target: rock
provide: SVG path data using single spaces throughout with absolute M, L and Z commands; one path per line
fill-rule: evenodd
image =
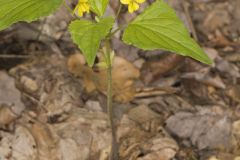
M 209 110 L 207 113 L 207 111 L 194 113 L 186 112 L 180 112 L 172 116 L 167 119 L 166 124 L 166 129 L 172 134 L 180 138 L 185 139 L 190 139 L 190 140 L 194 146 L 195 144 L 200 150 L 208 148 L 213 149 L 219 148 L 222 147 L 229 149 L 230 149 L 232 145 L 231 142 L 232 127 L 231 126 L 232 124 L 230 119 L 226 116 L 217 115 L 217 114 Z
M 137 107 L 130 110 L 128 113 L 129 118 L 134 121 L 141 124 L 145 122 L 147 122 L 153 119 L 158 118 L 159 118 L 159 115 L 150 109 L 148 106 L 144 105 L 141 105 Z
M 15 82 L 13 78 L 9 76 L 6 72 L 0 71 L 0 106 L 1 124 L 6 124 L 8 123 L 21 114 L 25 107 L 21 100 L 21 94 L 17 88 L 16 90 L 15 83 Z M 6 108 L 4 107 L 8 107 L 8 109 Z M 8 115 L 9 117 L 6 116 Z M 2 117 L 3 116 L 5 117 Z
M 86 109 L 87 109 L 91 111 L 98 111 L 98 112 L 102 111 L 102 107 L 101 107 L 99 102 L 98 101 L 94 101 L 90 100 L 86 102 Z

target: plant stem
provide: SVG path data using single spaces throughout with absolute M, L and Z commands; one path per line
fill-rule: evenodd
M 111 53 L 110 44 L 109 40 L 106 40 L 106 46 L 107 54 L 106 52 L 107 60 L 107 103 L 108 115 L 111 131 L 112 136 L 111 151 L 109 158 L 109 160 L 118 160 L 118 146 L 116 136 L 116 130 L 114 125 L 113 114 L 112 97 L 112 70 Z
M 119 4 L 119 5 L 117 13 L 115 19 L 116 21 L 118 19 L 122 8 L 122 5 L 120 1 Z
M 113 97 L 112 92 L 112 64 L 111 53 L 110 40 L 114 34 L 118 31 L 118 29 L 111 34 L 111 31 L 105 40 L 106 52 L 105 56 L 107 57 L 107 104 L 108 116 L 111 130 L 112 140 L 111 147 L 111 151 L 109 156 L 109 160 L 119 160 L 118 151 L 118 146 L 116 133 L 116 129 L 114 123 L 113 108 L 112 101 Z M 117 20 L 120 14 L 122 8 L 122 4 L 120 2 L 119 7 L 115 18 L 115 22 Z M 119 28 L 120 31 L 121 28 Z

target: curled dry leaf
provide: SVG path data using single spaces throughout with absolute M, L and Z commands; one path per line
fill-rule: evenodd
M 112 73 L 113 87 L 113 96 L 116 101 L 121 102 L 127 102 L 133 99 L 135 94 L 135 92 L 134 81 L 139 78 L 139 71 L 136 67 L 126 60 L 120 57 L 116 56 L 113 61 Z M 90 92 L 96 89 L 101 92 L 105 94 L 106 94 L 107 88 L 107 73 L 106 69 L 101 69 L 100 68 L 98 72 L 94 72 L 90 67 L 85 66 L 81 63 L 82 59 L 82 57 L 78 55 L 74 54 L 68 60 L 68 65 L 69 71 L 75 75 L 83 78 L 84 87 L 85 87 L 88 92 Z
M 37 121 L 36 121 L 32 124 L 30 124 L 29 129 L 33 137 L 36 142 L 36 146 L 38 151 L 38 157 L 42 160 L 58 160 L 56 152 L 55 144 L 55 140 L 52 135 L 52 134 L 49 129 L 47 125 Z
M 14 113 L 13 112 L 10 108 L 11 107 L 3 106 L 5 105 L 0 105 L 0 127 L 2 127 L 8 125 L 14 121 L 14 120 L 19 116 Z
M 188 79 L 193 79 L 201 83 L 212 86 L 218 88 L 225 89 L 226 87 L 226 86 L 222 80 L 220 76 L 216 75 L 217 76 L 211 76 L 210 74 L 210 70 L 208 67 L 207 69 L 203 69 L 201 73 L 201 71 L 197 72 L 192 72 L 184 73 L 181 77 L 181 78 Z
M 20 80 L 20 81 L 23 85 L 24 89 L 29 93 L 32 93 L 37 91 L 39 87 L 38 86 L 37 82 L 32 79 L 31 78 L 26 76 L 22 76 Z

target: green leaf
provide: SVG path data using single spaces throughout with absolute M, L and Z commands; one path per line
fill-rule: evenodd
M 96 55 L 100 45 L 101 40 L 105 38 L 109 32 L 113 25 L 114 21 L 115 20 L 111 17 L 107 17 L 109 18 L 101 18 L 98 22 L 94 22 L 86 20 L 76 20 L 71 23 L 69 27 L 69 30 L 71 34 L 73 40 L 75 44 L 76 43 L 83 53 L 89 65 L 92 66 L 94 62 Z
M 6 28 L 12 24 L 17 22 L 20 21 L 25 21 L 30 22 L 36 20 L 41 17 L 46 16 L 53 12 L 54 11 L 61 5 L 62 1 L 63 0 L 0 0 L 0 30 L 2 30 Z
M 211 64 L 213 62 L 209 58 L 200 47 L 190 36 L 187 30 L 181 20 L 177 16 L 173 9 L 170 8 L 165 2 L 158 0 L 149 7 L 132 22 L 128 25 L 124 33 L 123 37 L 123 41 L 129 45 L 133 45 L 137 47 L 142 49 L 147 50 L 161 49 L 170 51 L 175 52 L 184 56 L 189 56 L 195 59 L 207 64 Z
M 91 8 L 91 10 L 99 16 L 103 16 L 103 13 L 104 15 L 106 9 L 109 2 L 109 0 L 91 0 L 89 1 Z

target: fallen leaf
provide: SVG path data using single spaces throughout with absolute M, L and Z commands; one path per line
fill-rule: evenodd
M 222 58 L 220 57 L 219 56 L 216 60 L 216 69 L 217 69 L 221 72 L 229 75 L 235 78 L 239 78 L 240 76 L 239 68 L 235 65 L 231 63 L 230 63 Z
M 55 140 L 47 124 L 44 124 L 40 122 L 36 121 L 34 121 L 33 124 L 29 124 L 28 128 L 33 137 L 36 142 L 36 146 L 38 151 L 38 157 L 42 160 L 50 160 L 48 159 L 54 160 L 58 160 L 56 152 L 55 144 Z
M 31 133 L 26 127 L 20 126 L 18 125 L 15 131 L 15 132 L 12 144 L 12 157 L 13 159 L 22 160 L 28 160 L 37 159 L 38 153 L 37 143 Z
M 0 105 L 0 127 L 2 127 L 8 125 L 14 121 L 14 120 L 19 116 L 14 113 L 13 112 L 10 108 L 10 107 L 2 105 Z
M 150 126 L 154 126 L 156 129 L 147 130 L 152 127 L 146 127 L 146 125 L 155 120 L 159 121 L 159 115 L 150 110 L 147 106 L 139 106 L 134 108 L 124 115 L 120 123 L 117 134 L 119 138 L 120 146 L 119 152 L 122 159 L 137 160 L 169 160 L 173 158 L 177 152 L 179 148 L 177 144 L 166 132 L 160 125 L 160 123 L 155 123 L 157 124 L 150 123 Z
M 141 105 L 132 109 L 128 112 L 128 116 L 129 118 L 137 123 L 141 124 L 145 122 L 147 122 L 153 119 L 159 118 L 159 115 L 153 111 L 145 105 Z
M 229 13 L 227 9 L 227 4 L 225 3 L 221 3 L 219 4 L 215 4 L 217 5 L 213 8 L 205 19 L 203 23 L 203 25 L 208 31 L 212 32 L 226 24 L 229 24 L 230 22 L 230 18 L 231 20 Z
M 180 66 L 184 59 L 184 57 L 174 54 L 170 54 L 156 61 L 147 61 L 143 66 L 142 72 L 141 75 L 141 79 L 147 84 L 149 84 L 151 82 L 152 82 L 161 76 L 168 73 L 173 70 L 177 67 Z
M 234 101 L 240 103 L 240 86 L 238 85 L 232 85 L 234 86 L 230 86 L 226 89 L 228 90 L 225 90 L 227 96 L 228 96 Z
M 208 67 L 206 71 L 206 69 L 201 71 L 195 72 L 190 72 L 182 74 L 181 78 L 188 79 L 193 79 L 201 83 L 211 86 L 218 88 L 225 89 L 226 87 L 226 86 L 222 80 L 220 76 L 217 75 L 213 76 L 210 75 L 210 71 Z

